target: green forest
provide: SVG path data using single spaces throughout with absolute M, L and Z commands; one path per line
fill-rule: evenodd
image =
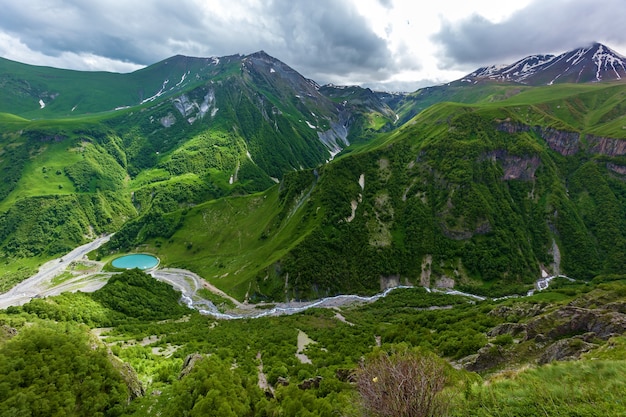
M 95 293 L 75 293 L 40 299 L 0 312 L 0 415 L 137 416 L 155 415 L 176 416 L 214 415 L 227 416 L 446 415 L 450 416 L 619 415 L 624 412 L 626 338 L 611 333 L 611 321 L 625 315 L 626 276 L 597 277 L 589 283 L 557 281 L 548 290 L 529 297 L 484 302 L 442 293 L 430 293 L 421 288 L 399 289 L 372 303 L 354 303 L 332 309 L 315 308 L 289 316 L 222 320 L 202 315 L 179 304 L 180 293 L 140 271 L 134 269 L 117 275 Z M 595 316 L 593 334 L 575 326 L 574 307 Z M 546 360 L 557 347 L 577 361 L 556 362 Z
M 361 87 L 320 86 L 264 52 L 213 59 L 176 56 L 129 74 L 61 70 L 0 60 L 0 298 L 8 307 L 0 312 L 0 417 L 29 416 L 538 416 L 591 416 L 626 415 L 626 129 L 624 119 L 626 85 L 622 82 L 533 86 L 506 82 L 452 83 L 405 94 L 380 93 Z M 160 271 L 121 270 L 112 266 L 113 259 L 132 252 L 158 256 Z M 276 313 L 334 296 L 333 302 L 289 314 Z M 76 247 L 107 241 L 96 249 L 69 256 Z M 32 276 L 43 279 L 26 290 L 16 286 Z

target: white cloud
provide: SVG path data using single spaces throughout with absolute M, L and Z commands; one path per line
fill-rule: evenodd
M 595 41 L 604 43 L 620 52 L 620 45 L 626 44 L 626 34 L 621 28 L 626 18 L 626 11 L 623 0 L 606 0 L 600 4 L 595 0 L 535 0 L 524 7 L 498 21 L 492 21 L 477 13 L 456 21 L 446 20 L 434 38 L 441 46 L 441 60 L 448 68 L 466 68 L 478 65 L 507 63 L 531 54 L 542 53 L 559 53 L 587 45 Z
M 0 0 L 0 56 L 32 64 L 84 70 L 128 72 L 178 54 L 197 56 L 219 56 L 263 50 L 286 63 L 304 75 L 321 83 L 354 84 L 411 88 L 456 79 L 475 69 L 478 62 L 485 64 L 505 63 L 531 53 L 561 52 L 576 46 L 581 34 L 589 41 L 598 40 L 623 53 L 620 43 L 626 43 L 619 21 L 626 17 L 620 0 L 607 0 L 608 4 L 598 8 L 596 0 L 517 0 L 513 1 L 475 0 L 468 2 L 449 0 L 418 2 L 411 0 L 317 0 L 313 2 L 286 0 L 265 1 L 261 0 L 146 0 L 139 2 L 120 0 L 29 0 L 29 8 L 13 0 Z
M 12 60 L 33 65 L 46 66 L 88 71 L 105 71 L 125 73 L 134 71 L 143 67 L 142 65 L 117 60 L 110 58 L 88 53 L 77 53 L 69 51 L 63 52 L 57 56 L 50 56 L 38 51 L 34 51 L 19 39 L 0 30 L 0 56 Z

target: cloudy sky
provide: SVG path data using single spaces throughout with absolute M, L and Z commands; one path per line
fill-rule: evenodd
M 92 0 L 0 0 L 0 56 L 25 63 L 74 69 L 129 72 L 177 54 L 205 57 L 252 53 L 261 49 L 291 66 L 305 76 L 320 83 L 355 84 L 393 91 L 412 91 L 420 87 L 457 79 L 483 65 L 509 63 L 533 53 L 560 53 L 598 40 L 622 54 L 626 55 L 626 5 L 624 0 L 437 0 L 420 2 L 413 0 Z

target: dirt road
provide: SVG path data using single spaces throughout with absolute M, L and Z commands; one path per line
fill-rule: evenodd
M 57 295 L 64 291 L 69 291 L 77 285 L 76 280 L 70 280 L 54 288 L 51 288 L 52 279 L 66 270 L 69 265 L 74 261 L 81 259 L 89 252 L 96 249 L 108 241 L 112 235 L 107 235 L 96 239 L 93 241 L 76 248 L 64 256 L 50 261 L 41 266 L 38 273 L 18 284 L 6 293 L 0 294 L 0 309 L 4 309 L 10 306 L 16 306 L 25 304 L 33 298 L 50 295 Z M 93 287 L 95 280 L 99 282 L 97 276 L 92 279 L 87 279 L 81 289 L 87 286 Z M 103 285 L 107 281 L 100 279 Z M 83 280 L 89 277 L 81 277 Z

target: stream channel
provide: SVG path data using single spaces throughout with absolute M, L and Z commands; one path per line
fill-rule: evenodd
M 181 293 L 181 301 L 189 307 L 197 310 L 202 314 L 209 315 L 219 319 L 231 319 L 254 318 L 293 314 L 312 308 L 335 308 L 352 302 L 369 303 L 386 296 L 392 291 L 415 287 L 411 286 L 395 286 L 373 296 L 347 295 L 336 295 L 312 301 L 296 301 L 267 305 L 242 303 L 226 294 L 193 272 L 181 269 L 159 268 L 148 273 L 155 278 L 171 285 Z M 34 298 L 57 295 L 66 291 L 77 291 L 92 292 L 104 286 L 111 274 L 99 272 L 91 272 L 74 278 L 66 282 L 56 285 L 52 282 L 53 278 L 62 273 L 75 261 L 85 261 L 87 253 L 98 248 L 109 240 L 110 234 L 81 246 L 62 257 L 48 262 L 41 267 L 38 273 L 18 284 L 10 290 L 0 295 L 0 309 L 24 304 Z M 197 292 L 203 287 L 233 303 L 236 307 L 228 312 L 221 312 L 212 302 L 201 297 Z M 544 276 L 535 283 L 536 290 L 529 291 L 527 295 L 531 295 L 535 292 L 547 289 L 551 280 L 561 277 L 572 281 L 574 280 L 562 274 L 552 276 Z M 433 291 L 462 296 L 480 301 L 488 298 L 454 290 L 433 290 L 425 288 L 429 292 Z M 497 299 L 520 297 L 518 294 Z

